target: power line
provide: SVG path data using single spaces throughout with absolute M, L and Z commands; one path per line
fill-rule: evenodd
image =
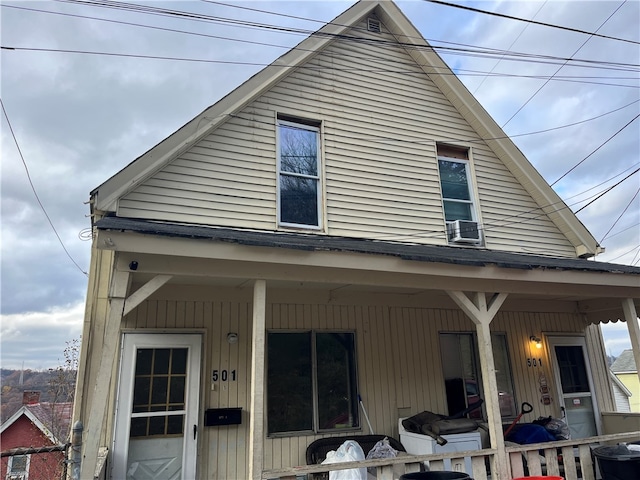
M 515 44 L 523 34 L 532 22 L 528 22 L 511 43 L 507 49 L 509 51 Z M 474 95 L 482 86 L 486 80 L 489 76 L 487 75 L 474 90 L 472 93 Z M 536 17 L 544 7 L 547 4 L 548 0 L 546 0 L 535 13 L 532 19 Z M 491 74 L 499 64 L 503 58 L 499 58 L 496 62 L 491 69 L 489 73 Z
M 37 202 L 48 221 L 55 235 L 67 256 L 71 261 L 83 274 L 88 276 L 87 272 L 83 270 L 70 254 L 57 231 L 50 217 L 40 199 L 31 178 L 29 170 L 25 159 L 23 155 L 14 132 L 2 99 L 0 97 L 0 104 L 9 129 L 26 172 L 27 178 Z
M 594 154 L 625 129 L 632 123 L 640 117 L 640 114 L 638 114 L 624 126 L 602 143 L 594 150 L 588 155 L 575 165 L 571 168 L 555 181 L 550 185 L 552 186 L 559 182 L 563 178 L 571 172 L 585 161 Z
M 639 45 L 640 42 L 631 40 L 599 34 L 569 27 L 551 24 L 522 18 L 500 13 L 483 10 L 471 7 L 451 3 L 440 0 L 422 0 L 428 2 L 448 6 L 483 14 L 490 15 L 507 19 L 521 21 L 537 25 L 559 29 L 561 30 L 584 34 L 606 39 Z
M 539 92 L 554 78 L 556 74 L 560 72 L 564 66 L 566 66 L 569 61 L 570 60 L 566 60 L 563 64 L 559 66 L 557 70 L 527 99 L 521 107 L 517 109 L 515 113 L 501 126 L 503 128 L 510 123 L 512 119 L 516 117 L 520 111 L 522 111 Z M 621 4 L 605 19 L 596 30 L 596 32 L 600 30 L 613 16 L 626 2 L 626 0 Z M 571 56 L 570 58 L 572 58 L 583 48 L 595 34 L 590 35 Z
M 602 243 L 607 237 L 607 236 L 611 231 L 626 212 L 640 192 L 640 188 L 638 188 L 636 192 L 627 205 L 623 210 L 621 213 L 604 235 L 602 239 L 599 243 Z
M 432 44 L 423 47 L 396 41 L 366 39 L 344 35 L 323 34 L 324 36 L 338 38 L 343 40 L 369 43 L 381 46 L 395 47 L 399 45 L 406 48 L 435 50 L 439 50 L 452 55 L 480 56 L 487 58 L 499 58 L 498 55 L 502 55 L 503 60 L 517 61 L 531 63 L 538 63 L 555 64 L 560 61 L 564 62 L 568 60 L 575 63 L 571 66 L 579 68 L 605 68 L 609 70 L 631 71 L 635 72 L 640 68 L 640 64 L 633 64 L 584 59 L 575 59 L 535 54 L 520 53 L 462 44 L 454 44 L 450 42 L 442 42 L 464 47 L 445 47 Z M 102 18 L 22 7 L 11 5 L 0 4 L 3 7 L 49 14 L 88 19 L 176 33 L 192 35 L 250 44 L 280 48 L 288 50 L 294 49 L 304 51 L 309 51 L 297 46 L 292 47 L 288 46 L 220 36 L 188 31 Z M 320 33 L 308 30 L 299 30 L 295 33 L 309 35 Z M 294 29 L 287 29 L 283 27 L 274 26 L 273 28 L 279 31 L 287 30 L 294 34 Z M 189 20 L 206 21 L 206 18 L 192 18 L 195 14 L 190 14 Z M 243 26 L 239 20 L 229 19 L 237 26 Z M 222 20 L 218 19 L 215 23 L 226 23 Z M 56 0 L 66 2 L 70 0 Z M 343 55 L 347 57 L 354 57 L 349 55 Z
M 23 47 L 4 45 L 0 47 L 4 50 L 39 52 L 77 54 L 155 60 L 234 65 L 243 66 L 256 66 L 265 67 L 271 65 L 270 63 L 206 59 L 151 55 L 82 50 L 51 48 Z M 418 72 L 407 70 L 376 68 L 365 68 L 355 67 L 341 68 L 334 65 L 325 67 L 310 65 L 285 65 L 273 64 L 277 67 L 313 70 L 324 70 L 329 69 L 333 71 L 356 72 L 361 71 L 373 73 L 401 73 L 411 75 L 421 75 L 425 72 Z M 573 76 L 569 77 L 554 78 L 555 81 L 605 86 L 640 89 L 640 86 L 589 81 L 578 79 L 603 79 L 636 80 L 631 77 L 618 77 Z M 466 70 L 461 70 L 458 74 L 449 71 L 441 72 L 433 72 L 439 75 L 462 76 L 487 76 L 486 72 L 471 71 L 465 74 Z M 537 75 L 493 74 L 494 77 L 532 79 L 543 79 L 548 77 Z
M 630 174 L 626 177 L 609 188 L 601 194 L 591 201 L 579 209 L 574 212 L 576 214 L 583 210 L 605 195 L 628 179 L 629 178 L 640 170 L 640 168 L 635 170 Z

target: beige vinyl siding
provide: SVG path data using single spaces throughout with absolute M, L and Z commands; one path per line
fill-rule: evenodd
M 330 235 L 446 245 L 445 228 L 436 156 L 436 141 L 471 147 L 473 171 L 477 184 L 478 206 L 488 248 L 518 252 L 575 256 L 574 248 L 546 216 L 541 215 L 537 204 L 431 80 L 422 71 L 402 47 L 369 42 L 338 40 L 238 112 L 230 115 L 229 120 L 119 201 L 118 214 L 122 216 L 222 226 L 272 230 L 277 228 L 276 115 L 280 113 L 322 122 L 324 232 Z M 393 37 L 385 33 L 378 35 L 367 32 L 364 21 L 352 34 L 365 39 L 393 41 Z
M 461 311 L 451 308 L 431 308 L 403 306 L 403 296 L 349 295 L 324 304 L 329 292 L 268 290 L 267 330 L 338 330 L 355 331 L 359 390 L 375 432 L 398 436 L 397 418 L 428 410 L 439 413 L 447 413 L 438 333 L 443 332 L 475 332 L 475 326 Z M 155 294 L 123 320 L 123 329 L 162 332 L 182 331 L 203 332 L 202 408 L 239 407 L 243 409 L 242 425 L 202 428 L 199 443 L 201 477 L 215 479 L 246 478 L 250 391 L 251 323 L 251 292 L 244 289 L 216 289 L 194 286 L 175 287 L 171 286 Z M 530 335 L 585 334 L 584 320 L 578 315 L 567 313 L 531 313 L 522 311 L 500 311 L 491 326 L 492 331 L 506 333 L 517 402 L 527 401 L 535 407 L 527 421 L 543 416 L 558 415 L 553 374 L 546 347 L 542 349 L 543 367 L 529 368 L 525 360 L 532 355 Z M 305 464 L 305 449 L 314 439 L 329 435 L 293 435 L 265 439 L 265 468 L 278 468 Z M 598 337 L 587 329 L 587 346 L 592 362 L 596 390 L 609 392 L 606 368 L 593 359 L 602 358 Z M 539 373 L 546 374 L 555 401 L 549 406 L 542 406 L 539 400 Z M 211 386 L 211 374 L 214 369 L 236 371 L 236 381 L 217 382 L 215 391 Z M 239 342 L 231 346 L 225 338 L 229 332 L 238 333 Z M 365 418 L 360 416 L 361 433 L 369 433 Z M 606 399 L 599 396 L 600 409 L 608 405 Z

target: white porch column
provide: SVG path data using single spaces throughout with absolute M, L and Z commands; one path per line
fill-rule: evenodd
M 491 339 L 490 324 L 496 313 L 507 298 L 507 294 L 503 293 L 493 296 L 487 305 L 485 293 L 476 291 L 473 295 L 473 302 L 464 292 L 454 291 L 447 292 L 460 308 L 469 316 L 476 326 L 480 362 L 488 421 L 491 447 L 497 450 L 492 467 L 493 477 L 498 480 L 505 480 L 509 479 L 508 459 L 504 449 L 504 439 L 498 397 L 493 393 L 497 392 L 497 385 L 493 352 Z
M 623 300 L 622 305 L 631 341 L 634 358 L 638 376 L 640 379 L 640 328 L 638 324 L 638 316 L 633 299 L 630 298 Z
M 251 369 L 251 391 L 249 437 L 249 479 L 254 480 L 260 480 L 263 468 L 264 434 L 264 405 L 265 349 L 266 309 L 266 280 L 256 280 L 254 285 Z
M 83 455 L 80 479 L 93 479 L 97 463 L 98 451 L 104 428 L 112 378 L 112 373 L 118 350 L 120 327 L 130 280 L 130 273 L 126 271 L 114 271 L 109 294 L 109 309 L 104 328 L 104 334 L 102 338 L 98 337 L 94 338 L 94 342 L 102 342 L 102 353 L 96 376 L 92 403 L 88 420 L 85 420 L 85 439 L 83 443 Z M 97 332 L 102 325 L 93 325 Z

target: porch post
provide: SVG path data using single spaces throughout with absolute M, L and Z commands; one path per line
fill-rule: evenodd
M 505 480 L 509 479 L 508 470 L 508 458 L 505 451 L 503 431 L 498 399 L 493 393 L 497 392 L 497 385 L 493 352 L 491 338 L 490 323 L 508 295 L 503 293 L 493 296 L 488 305 L 485 293 L 476 291 L 473 296 L 473 302 L 464 292 L 454 291 L 447 292 L 460 308 L 469 316 L 476 326 L 479 353 L 484 392 L 487 393 L 486 403 L 491 447 L 497 450 L 492 467 L 493 478 L 500 480 Z
M 251 391 L 249 437 L 249 479 L 254 480 L 260 480 L 263 468 L 264 434 L 264 381 L 265 371 L 264 367 L 265 359 L 266 297 L 266 280 L 256 280 L 254 286 L 253 309 L 252 347 L 251 364 Z
M 638 376 L 640 379 L 640 328 L 638 324 L 638 317 L 633 298 L 623 299 L 622 305 L 631 341 L 634 358 Z
M 113 365 L 116 360 L 119 342 L 120 325 L 123 317 L 126 295 L 129 287 L 130 273 L 126 271 L 118 271 L 114 268 L 109 297 L 109 311 L 106 317 L 106 325 L 94 325 L 94 332 L 104 328 L 103 337 L 93 337 L 93 343 L 102 343 L 102 353 L 95 380 L 95 384 L 89 416 L 85 430 L 86 439 L 84 442 L 80 478 L 85 479 L 92 479 L 96 468 L 100 443 L 103 434 L 112 378 Z

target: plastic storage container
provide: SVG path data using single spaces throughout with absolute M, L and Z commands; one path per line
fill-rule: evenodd
M 448 471 L 429 471 L 427 472 L 418 472 L 405 474 L 400 476 L 400 480 L 472 480 L 470 476 L 464 472 Z
M 629 450 L 626 445 L 618 445 L 614 446 L 603 446 L 595 448 L 593 452 L 598 461 L 600 471 L 603 480 L 635 480 L 640 478 L 640 451 Z

